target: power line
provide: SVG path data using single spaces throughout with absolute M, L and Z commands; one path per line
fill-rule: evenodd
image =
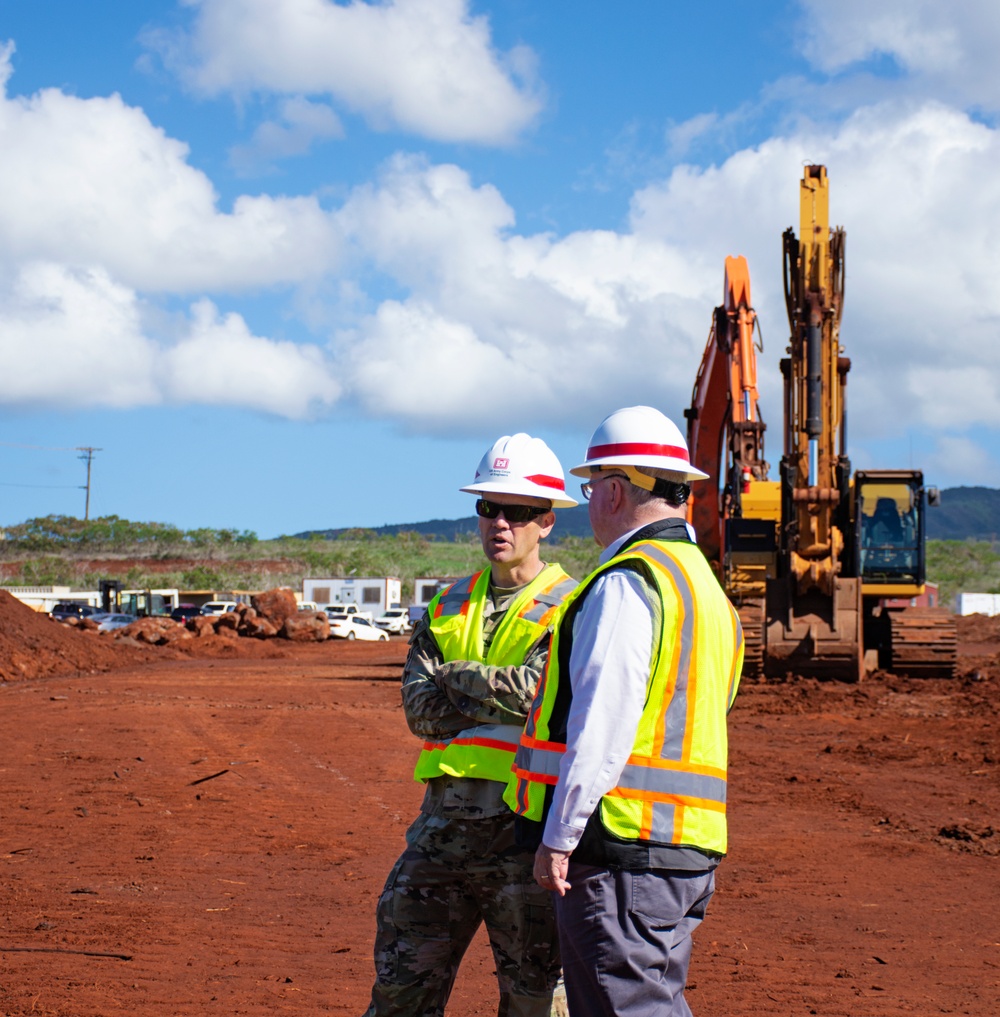
M 44 451 L 76 451 L 82 453 L 78 458 L 86 464 L 86 485 L 49 485 L 10 483 L 0 482 L 0 487 L 8 487 L 38 489 L 61 489 L 76 488 L 85 490 L 85 521 L 89 521 L 89 508 L 91 488 L 92 461 L 96 453 L 103 449 L 90 446 L 64 447 L 43 446 L 30 444 L 5 442 L 0 442 L 0 447 Z
M 55 451 L 75 451 L 79 449 L 73 447 L 55 447 L 16 443 L 0 442 L 0 446 L 4 447 L 34 450 Z
M 0 486 L 5 487 L 27 488 L 46 489 L 80 489 L 80 485 L 48 485 L 26 484 L 0 482 Z

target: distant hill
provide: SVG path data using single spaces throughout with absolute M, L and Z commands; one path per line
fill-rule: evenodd
M 437 519 L 421 522 L 387 525 L 364 528 L 377 535 L 395 535 L 401 532 L 415 532 L 428 539 L 449 541 L 478 532 L 478 519 L 474 515 L 455 519 Z M 557 539 L 563 536 L 591 536 L 586 506 L 580 506 L 573 509 L 557 509 L 557 522 L 553 537 Z M 315 536 L 331 539 L 357 532 L 358 528 L 336 529 L 306 531 L 293 536 L 303 538 Z
M 954 540 L 976 539 L 993 540 L 1000 532 L 1000 490 L 982 487 L 958 487 L 941 490 L 941 505 L 927 512 L 929 539 Z M 453 520 L 438 519 L 421 522 L 371 527 L 372 532 L 382 535 L 394 535 L 400 532 L 416 532 L 427 538 L 450 541 L 477 531 L 477 519 L 474 515 Z M 590 537 L 591 533 L 586 506 L 582 505 L 576 508 L 557 510 L 557 523 L 552 537 L 557 540 L 566 536 Z M 315 535 L 332 538 L 351 532 L 350 528 L 303 532 L 294 536 L 305 538 Z
M 941 505 L 929 510 L 927 516 L 927 531 L 929 539 L 963 540 L 967 539 L 994 540 L 1000 533 L 1000 490 L 983 487 L 958 487 L 941 490 Z

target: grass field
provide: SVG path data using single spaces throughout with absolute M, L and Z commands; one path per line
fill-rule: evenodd
M 453 540 L 430 540 L 413 531 L 387 535 L 367 530 L 348 530 L 334 539 L 285 537 L 264 541 L 245 531 L 200 529 L 186 532 L 163 524 L 137 523 L 112 517 L 86 522 L 66 517 L 48 517 L 9 528 L 0 544 L 0 565 L 6 585 L 68 585 L 74 588 L 93 588 L 100 578 L 119 578 L 132 588 L 256 590 L 282 585 L 300 588 L 304 577 L 395 576 L 402 580 L 404 602 L 412 596 L 414 578 L 462 576 L 479 568 L 483 560 L 477 534 L 464 534 Z M 958 592 L 1000 593 L 1000 555 L 995 541 L 929 540 L 927 578 L 939 584 L 942 604 L 948 604 Z M 590 538 L 571 536 L 545 546 L 544 559 L 558 562 L 571 574 L 581 579 L 595 567 L 600 550 Z

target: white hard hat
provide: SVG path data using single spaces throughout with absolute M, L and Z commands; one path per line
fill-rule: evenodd
M 674 472 L 682 482 L 707 478 L 707 474 L 691 465 L 686 441 L 678 427 L 660 411 L 648 406 L 635 406 L 617 410 L 604 419 L 595 431 L 588 447 L 586 461 L 569 472 L 584 479 L 590 477 L 593 467 L 648 467 Z
M 537 497 L 550 500 L 553 508 L 574 507 L 579 503 L 566 495 L 563 470 L 556 456 L 541 439 L 533 438 L 524 432 L 499 438 L 484 455 L 477 468 L 474 483 L 459 489 L 464 492 L 485 495 L 496 493 Z

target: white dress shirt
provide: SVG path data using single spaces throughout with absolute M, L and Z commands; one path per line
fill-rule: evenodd
M 646 696 L 652 656 L 653 619 L 642 579 L 631 569 L 614 569 L 599 576 L 588 590 L 574 620 L 568 679 L 573 692 L 567 726 L 567 745 L 542 838 L 548 849 L 571 853 L 578 844 L 588 820 L 604 794 L 616 786 L 633 747 Z M 602 565 L 612 557 L 639 526 L 609 545 L 600 556 Z

